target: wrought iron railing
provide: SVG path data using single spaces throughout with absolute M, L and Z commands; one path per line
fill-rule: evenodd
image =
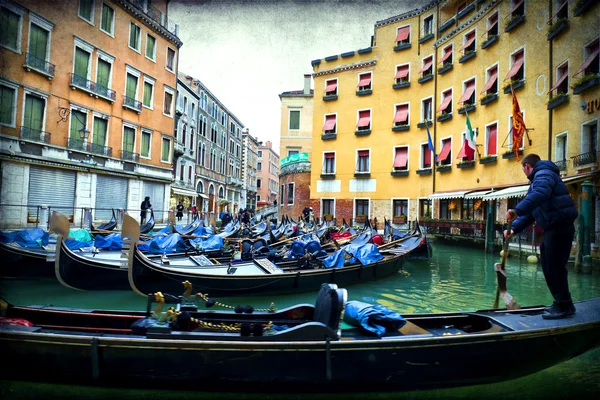
M 26 66 L 39 70 L 49 75 L 54 76 L 55 72 L 55 65 L 40 58 L 30 53 L 26 53 Z
M 568 160 L 561 160 L 559 161 L 555 161 L 556 166 L 558 167 L 560 171 L 566 171 L 567 169 L 568 164 Z
M 96 154 L 103 155 L 108 157 L 112 157 L 112 148 L 99 144 L 93 143 L 89 144 L 90 148 L 89 152 Z
M 134 5 L 138 8 L 142 10 L 146 15 L 169 31 L 169 32 L 178 37 L 178 25 L 168 20 L 168 17 L 155 7 L 151 5 L 145 0 L 128 0 L 128 2 Z
M 33 129 L 26 127 L 22 126 L 20 132 L 20 136 L 22 139 L 29 140 L 46 143 L 50 143 L 51 133 Z
M 69 138 L 68 141 L 68 148 L 71 149 L 83 151 L 88 151 L 88 143 L 82 140 L 74 138 Z
M 71 73 L 71 85 L 82 89 L 88 92 L 101 97 L 114 101 L 116 100 L 116 92 L 104 86 L 93 81 L 89 80 L 85 77 L 80 76 L 74 73 Z
M 139 112 L 140 112 L 142 107 L 142 103 L 141 102 L 130 97 L 124 95 L 123 106 L 126 107 L 133 109 Z
M 576 167 L 587 164 L 596 163 L 598 159 L 598 152 L 596 151 L 593 151 L 585 153 L 572 157 L 573 162 L 573 166 Z
M 126 160 L 137 162 L 139 161 L 139 154 L 137 153 L 124 150 L 121 150 L 121 159 Z

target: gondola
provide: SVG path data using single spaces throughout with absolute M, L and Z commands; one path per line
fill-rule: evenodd
M 410 254 L 409 259 L 414 260 L 426 260 L 430 258 L 432 251 L 430 242 L 427 238 L 425 230 L 422 229 L 417 220 L 415 223 L 415 229 L 422 233 L 423 237 L 423 240 L 419 247 L 413 252 Z M 383 235 L 385 240 L 391 241 L 400 239 L 409 235 L 411 233 L 403 232 L 393 227 L 390 220 L 384 218 L 384 231 Z
M 147 222 L 146 222 L 140 226 L 140 234 L 146 234 L 152 230 L 154 228 L 155 222 L 154 214 L 152 208 L 151 210 L 151 215 Z
M 46 276 L 51 276 L 53 272 L 54 254 L 54 244 L 55 238 L 40 228 L 33 228 L 19 231 L 7 232 L 0 232 L 0 272 L 0 276 L 7 277 Z
M 183 236 L 190 235 L 197 229 L 203 226 L 204 226 L 204 221 L 200 218 L 198 213 L 194 213 L 194 216 L 192 222 L 186 226 L 181 228 L 175 227 L 175 231 L 181 235 Z
M 107 222 L 96 227 L 95 228 L 90 218 L 90 230 L 93 232 L 97 232 L 101 234 L 105 231 L 111 231 L 115 229 L 117 225 L 117 220 L 114 209 L 112 209 L 112 215 L 111 219 Z
M 582 354 L 600 344 L 600 299 L 576 302 L 577 313 L 570 319 L 544 320 L 542 306 L 527 307 L 517 310 L 488 310 L 432 314 L 397 315 L 377 336 L 364 328 L 365 324 L 340 324 L 349 321 L 348 310 L 359 303 L 347 300 L 348 293 L 335 285 L 323 284 L 317 295 L 315 305 L 301 304 L 282 309 L 222 311 L 217 306 L 204 311 L 202 301 L 196 302 L 188 297 L 154 293 L 147 296 L 146 312 L 67 308 L 38 305 L 14 306 L 3 302 L 3 314 L 6 318 L 0 326 L 0 350 L 5 360 L 11 360 L 3 372 L 4 379 L 37 380 L 106 386 L 183 389 L 285 392 L 313 391 L 342 392 L 426 389 L 498 382 L 531 374 Z M 376 310 L 374 306 L 366 304 L 364 310 Z

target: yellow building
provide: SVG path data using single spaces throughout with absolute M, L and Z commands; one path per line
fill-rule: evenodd
M 579 196 L 583 179 L 598 179 L 598 89 L 600 82 L 598 52 L 599 2 L 590 1 L 568 2 L 564 0 L 533 1 L 528 0 L 473 1 L 447 0 L 433 2 L 422 8 L 377 22 L 371 46 L 313 61 L 314 97 L 311 186 L 311 204 L 334 215 L 338 218 L 393 218 L 397 222 L 427 218 L 482 220 L 486 204 L 496 204 L 497 220 L 503 221 L 505 209 L 526 193 L 527 181 L 512 150 L 512 89 L 521 108 L 528 131 L 521 146 L 521 154 L 535 153 L 558 163 L 574 197 Z M 467 115 L 473 129 L 475 152 L 466 142 Z M 600 206 L 595 195 L 593 219 L 597 230 Z M 438 161 L 429 150 L 428 132 Z
M 311 74 L 304 75 L 304 85 L 303 90 L 287 91 L 280 94 L 281 106 L 280 150 L 280 157 L 283 158 L 303 152 L 308 153 L 309 159 L 312 154 L 313 107 L 313 91 L 311 88 Z
M 92 208 L 96 220 L 109 219 L 112 209 L 124 209 L 137 217 L 142 199 L 149 196 L 158 220 L 168 208 L 169 186 L 173 179 L 172 157 L 178 52 L 182 43 L 177 36 L 177 26 L 168 20 L 167 1 L 87 0 L 34 1 L 24 0 L 17 3 L 6 1 L 0 2 L 0 63 L 1 116 L 0 121 L 0 160 L 2 167 L 1 221 L 4 226 L 18 226 L 25 222 L 45 221 L 38 214 L 57 209 L 78 221 L 85 208 Z M 22 203 L 22 207 L 7 206 Z

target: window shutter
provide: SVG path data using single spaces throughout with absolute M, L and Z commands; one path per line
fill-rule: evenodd
M 110 72 L 111 64 L 103 60 L 99 59 L 98 58 L 98 63 L 97 84 L 99 85 L 108 90 Z
M 14 96 L 14 89 L 8 88 L 9 87 L 0 86 L 0 122 L 10 124 L 13 122 Z
M 81 140 L 79 132 L 84 126 L 87 118 L 87 116 L 85 113 L 75 110 L 71 110 L 71 123 L 70 138 L 77 140 Z
M 106 142 L 107 121 L 101 118 L 95 117 L 94 122 L 93 130 L 94 128 L 93 137 L 93 143 L 97 145 L 104 146 Z
M 75 57 L 75 72 L 74 70 L 75 75 L 87 80 L 88 72 L 89 59 L 90 55 L 89 53 L 77 47 Z

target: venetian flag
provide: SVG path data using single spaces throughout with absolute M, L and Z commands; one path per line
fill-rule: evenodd
M 518 162 L 520 160 L 519 153 L 519 149 L 521 145 L 524 135 L 526 131 L 526 126 L 524 122 L 522 113 L 517 99 L 513 89 L 511 86 L 512 96 L 512 150 L 516 157 Z
M 474 152 L 476 149 L 475 137 L 469 117 L 467 112 L 466 117 L 466 124 L 465 137 L 467 144 L 467 146 L 471 148 Z
M 437 162 L 437 154 L 436 156 L 430 133 L 428 126 L 427 121 L 425 121 L 425 126 L 427 131 L 428 139 L 428 146 L 429 150 L 433 153 L 434 157 L 434 162 Z

